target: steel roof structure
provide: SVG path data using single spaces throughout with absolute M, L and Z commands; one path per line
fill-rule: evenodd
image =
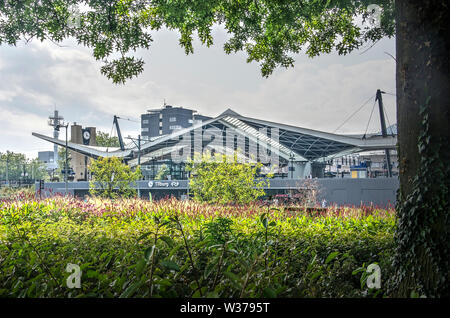
M 285 160 L 302 161 L 324 161 L 347 154 L 371 150 L 395 149 L 397 142 L 396 134 L 385 137 L 375 134 L 362 137 L 336 134 L 242 116 L 229 108 L 228 110 L 216 117 L 183 129 L 177 130 L 170 134 L 154 138 L 141 144 L 140 155 L 141 164 L 147 161 L 184 148 L 181 143 L 185 136 L 197 134 L 206 130 L 215 131 L 218 137 L 225 136 L 226 132 L 231 131 L 236 134 L 258 143 L 261 147 L 269 149 Z M 131 144 L 124 150 L 102 147 L 87 146 L 68 142 L 67 148 L 90 157 L 114 157 L 124 158 L 132 166 L 136 165 L 139 150 L 136 146 Z M 31 135 L 64 147 L 65 141 L 35 133 Z M 202 140 L 202 146 L 205 150 L 212 140 Z M 272 134 L 275 128 L 278 132 L 278 138 L 274 138 Z

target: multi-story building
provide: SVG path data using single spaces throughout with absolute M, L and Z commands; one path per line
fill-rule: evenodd
M 38 160 L 46 165 L 46 170 L 51 170 L 56 168 L 56 165 L 54 161 L 54 152 L 52 151 L 41 151 L 39 152 L 38 153 Z
M 156 109 L 148 110 L 146 114 L 141 114 L 141 135 L 143 139 L 149 139 L 153 137 L 170 134 L 174 131 L 189 127 L 195 124 L 211 118 L 197 114 L 195 110 L 188 109 L 181 107 L 174 107 L 170 105 L 164 105 L 164 107 L 160 109 Z

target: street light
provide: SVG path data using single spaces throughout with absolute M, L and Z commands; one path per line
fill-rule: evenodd
M 67 175 L 68 171 L 68 154 L 67 150 L 68 144 L 68 136 L 67 138 L 68 132 L 68 125 L 70 124 L 66 123 L 68 124 L 58 124 L 55 126 L 55 130 L 59 131 L 60 127 L 66 128 L 65 129 L 65 133 L 66 131 L 65 138 L 65 163 L 64 171 L 65 189 L 65 195 L 67 195 L 68 189 L 68 179 Z
M 294 169 L 293 161 L 295 157 L 293 153 L 291 153 L 290 156 L 291 166 L 291 170 L 290 168 L 291 172 L 291 179 L 293 179 L 293 175 Z
M 141 164 L 141 135 L 138 135 L 137 142 L 136 144 L 135 139 L 129 136 L 127 138 L 132 140 L 133 142 L 136 146 L 138 150 L 138 166 L 142 165 Z M 137 185 L 138 198 L 141 198 L 140 188 L 139 186 L 139 182 L 140 180 L 136 181 Z

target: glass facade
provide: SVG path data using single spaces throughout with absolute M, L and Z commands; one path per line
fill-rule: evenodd
M 185 171 L 185 163 L 176 163 L 169 159 L 165 160 L 151 160 L 141 166 L 141 171 L 143 176 L 145 180 L 156 180 L 157 178 L 161 180 L 188 180 L 188 172 Z

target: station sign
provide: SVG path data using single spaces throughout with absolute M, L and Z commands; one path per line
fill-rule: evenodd
M 149 181 L 148 183 L 148 187 L 151 188 L 157 187 L 158 188 L 175 188 L 180 186 L 180 182 L 176 181 Z

